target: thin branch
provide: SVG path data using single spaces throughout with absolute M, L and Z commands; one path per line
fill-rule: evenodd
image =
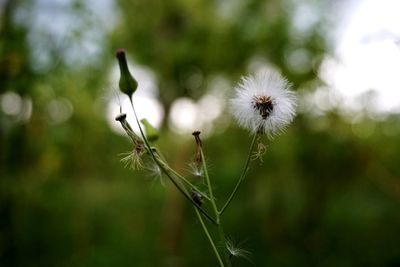
M 246 175 L 249 168 L 249 166 L 252 154 L 253 149 L 257 138 L 257 134 L 254 134 L 254 136 L 252 140 L 248 154 L 248 156 L 242 173 L 233 190 L 228 199 L 222 208 L 219 212 L 220 215 L 222 215 L 234 197 L 239 187 L 245 178 Z

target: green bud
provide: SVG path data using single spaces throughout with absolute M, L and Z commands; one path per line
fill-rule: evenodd
M 120 74 L 119 87 L 122 92 L 130 97 L 132 97 L 133 94 L 136 90 L 138 86 L 137 82 L 133 77 L 130 72 L 128 66 L 124 49 L 117 49 L 116 53 L 116 57 L 118 61 L 120 70 Z
M 154 142 L 158 140 L 159 136 L 158 130 L 151 125 L 148 121 L 147 119 L 143 119 L 139 121 L 143 124 L 146 133 L 146 137 L 150 142 Z

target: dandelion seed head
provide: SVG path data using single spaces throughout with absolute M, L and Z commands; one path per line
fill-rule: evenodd
M 156 164 L 154 163 L 150 163 L 152 164 L 148 164 L 145 168 L 149 174 L 147 175 L 155 181 L 160 181 L 161 185 L 165 186 L 164 182 L 161 168 Z
M 230 108 L 233 115 L 236 119 L 241 127 L 247 128 L 254 133 L 262 133 L 272 137 L 282 132 L 293 119 L 296 112 L 296 95 L 291 89 L 290 83 L 277 72 L 273 70 L 270 70 L 254 76 L 243 77 L 239 83 L 235 88 L 235 95 L 230 101 Z
M 149 175 L 154 177 L 158 177 L 162 176 L 162 172 L 160 167 L 156 164 L 152 164 L 148 166 L 147 165 L 146 169 L 149 173 Z
M 204 175 L 203 169 L 202 166 L 194 162 L 189 164 L 190 172 L 193 175 L 198 178 L 202 178 Z
M 133 150 L 128 152 L 123 153 L 119 154 L 122 156 L 121 161 L 123 164 L 124 162 L 125 167 L 128 167 L 133 170 L 138 170 L 143 168 L 143 165 L 141 157 L 142 154 L 143 153 L 134 148 Z
M 242 244 L 235 244 L 235 242 L 231 239 L 227 239 L 226 242 L 226 248 L 228 251 L 230 258 L 234 257 L 243 258 L 249 261 L 251 261 L 250 256 L 251 256 L 251 252 L 248 250 L 244 249 L 241 245 Z

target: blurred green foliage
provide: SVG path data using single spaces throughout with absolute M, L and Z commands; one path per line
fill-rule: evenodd
M 117 64 L 114 58 L 114 49 L 123 46 L 136 61 L 151 68 L 159 80 L 160 98 L 168 114 L 172 101 L 179 96 L 187 96 L 197 99 L 207 92 L 207 81 L 214 76 L 222 76 L 234 84 L 256 59 L 278 67 L 294 83 L 294 87 L 312 91 L 320 83 L 317 72 L 321 60 L 329 51 L 329 21 L 322 14 L 330 13 L 328 7 L 314 1 L 239 1 L 161 0 L 135 1 L 121 0 L 111 5 L 117 18 L 107 29 L 100 27 L 102 21 L 91 11 L 103 1 L 66 1 L 47 5 L 45 1 L 7 1 L 1 3 L 0 75 L 0 266 L 216 266 L 215 258 L 191 210 L 184 200 L 167 182 L 165 187 L 148 179 L 145 172 L 132 172 L 122 167 L 118 154 L 129 149 L 126 139 L 112 132 L 107 123 L 104 87 L 117 87 L 107 84 L 109 67 Z M 400 266 L 400 214 L 399 210 L 400 196 L 400 118 L 395 113 L 380 120 L 370 119 L 367 110 L 357 124 L 348 123 L 336 110 L 320 115 L 305 112 L 299 115 L 287 133 L 270 142 L 263 164 L 253 164 L 248 179 L 224 217 L 225 230 L 237 241 L 245 240 L 244 246 L 252 252 L 252 263 L 239 259 L 233 263 L 238 266 Z M 220 202 L 228 195 L 242 166 L 247 147 L 248 134 L 232 124 L 224 132 L 217 132 L 206 139 L 204 143 Z M 171 134 L 165 122 L 161 130 L 160 146 L 176 168 L 185 172 L 194 152 L 193 140 Z M 48 34 L 34 23 L 44 16 L 51 17 L 56 11 L 79 22 L 67 32 L 54 31 L 59 35 Z M 293 19 L 296 8 L 303 4 L 312 5 L 318 14 L 316 23 L 300 33 Z M 105 35 L 98 44 L 101 49 L 91 54 L 85 50 L 84 39 L 94 31 L 99 31 Z M 308 55 L 306 63 L 299 71 L 288 58 L 291 51 L 300 50 Z M 200 75 L 203 81 L 194 85 L 190 82 L 193 75 Z M 20 107 L 19 112 L 10 112 L 9 102 Z M 62 115 L 68 112 L 72 115 L 64 120 Z

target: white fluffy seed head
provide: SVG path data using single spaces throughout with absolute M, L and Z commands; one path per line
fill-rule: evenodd
M 254 133 L 260 133 L 267 134 L 270 138 L 282 132 L 293 119 L 296 113 L 297 99 L 295 93 L 290 90 L 291 87 L 288 81 L 277 72 L 272 69 L 254 76 L 242 77 L 241 80 L 235 88 L 235 95 L 229 102 L 231 112 L 241 126 L 248 129 Z

